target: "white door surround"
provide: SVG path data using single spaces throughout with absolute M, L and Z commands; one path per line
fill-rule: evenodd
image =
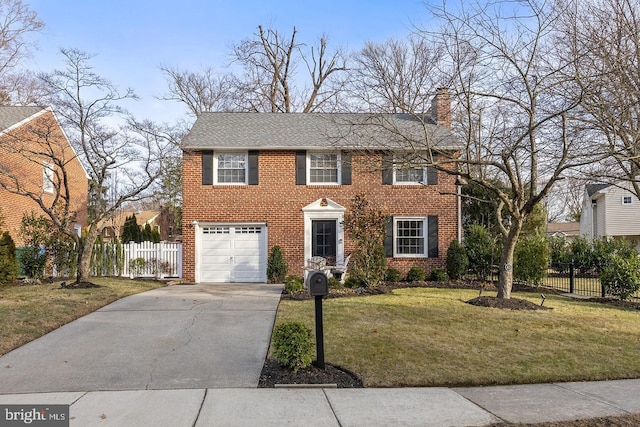
M 312 221 L 317 220 L 336 220 L 336 263 L 340 264 L 344 262 L 344 213 L 347 209 L 328 198 L 322 198 L 302 208 L 304 219 L 304 257 L 305 261 L 312 257 Z

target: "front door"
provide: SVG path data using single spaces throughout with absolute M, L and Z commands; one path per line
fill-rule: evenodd
M 335 262 L 337 243 L 337 220 L 312 220 L 312 256 L 319 256 L 327 259 L 328 263 Z

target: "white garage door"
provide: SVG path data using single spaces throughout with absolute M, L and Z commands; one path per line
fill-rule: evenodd
M 199 282 L 266 282 L 266 227 L 259 225 L 216 225 L 201 227 L 199 258 Z

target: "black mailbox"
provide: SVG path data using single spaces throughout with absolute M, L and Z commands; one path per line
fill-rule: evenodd
M 324 296 L 329 294 L 328 281 L 327 276 L 323 272 L 319 271 L 312 271 L 307 280 L 308 288 L 311 296 Z

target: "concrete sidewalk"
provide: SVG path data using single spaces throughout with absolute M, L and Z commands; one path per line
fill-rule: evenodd
M 282 389 L 261 389 L 251 388 L 111 391 L 0 395 L 0 404 L 70 404 L 71 426 L 138 426 L 142 425 L 165 426 L 329 426 L 484 426 L 499 422 L 526 423 L 561 421 L 640 413 L 640 379 L 611 381 L 469 388 L 333 389 L 294 388 Z

